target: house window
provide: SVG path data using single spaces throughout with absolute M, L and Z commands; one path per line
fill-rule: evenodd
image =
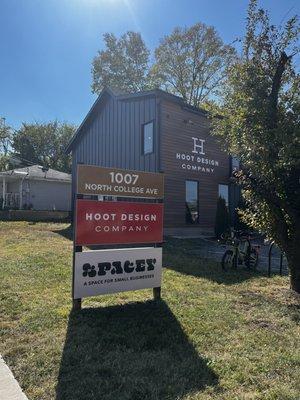
M 185 201 L 186 211 L 186 223 L 189 224 L 195 224 L 199 222 L 199 208 L 198 187 L 198 182 L 196 181 L 187 180 L 186 183 L 186 197 Z
M 229 202 L 228 185 L 223 184 L 219 184 L 218 189 L 218 191 L 219 197 L 223 198 L 225 200 L 227 207 L 229 203 Z
M 143 154 L 149 154 L 153 152 L 153 148 L 154 128 L 154 124 L 152 120 L 151 122 L 144 124 L 142 130 Z

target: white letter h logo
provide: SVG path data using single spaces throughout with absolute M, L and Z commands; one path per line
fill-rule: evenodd
M 204 144 L 205 140 L 193 137 L 192 137 L 194 144 L 194 148 L 192 152 L 193 153 L 202 154 L 200 155 L 205 155 L 204 148 Z

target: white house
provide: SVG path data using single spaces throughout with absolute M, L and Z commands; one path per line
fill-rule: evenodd
M 38 165 L 34 165 L 29 167 L 19 168 L 12 170 L 0 172 L 0 206 L 4 209 L 22 209 L 67 211 L 71 211 L 71 175 L 63 172 L 44 168 Z

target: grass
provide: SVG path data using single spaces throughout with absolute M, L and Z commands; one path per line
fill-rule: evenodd
M 160 400 L 257 399 L 274 400 L 300 399 L 300 327 L 300 300 L 288 292 L 288 278 L 276 276 L 269 279 L 262 274 L 239 271 L 235 273 L 223 273 L 217 264 L 191 256 L 189 251 L 195 244 L 193 240 L 168 240 L 164 248 L 163 301 L 152 302 L 152 291 L 148 290 L 84 299 L 84 309 L 79 313 L 71 312 L 70 290 L 71 286 L 71 258 L 72 244 L 68 237 L 68 225 L 50 223 L 0 222 L 0 254 L 1 298 L 0 323 L 1 328 L 0 351 L 30 400 Z

